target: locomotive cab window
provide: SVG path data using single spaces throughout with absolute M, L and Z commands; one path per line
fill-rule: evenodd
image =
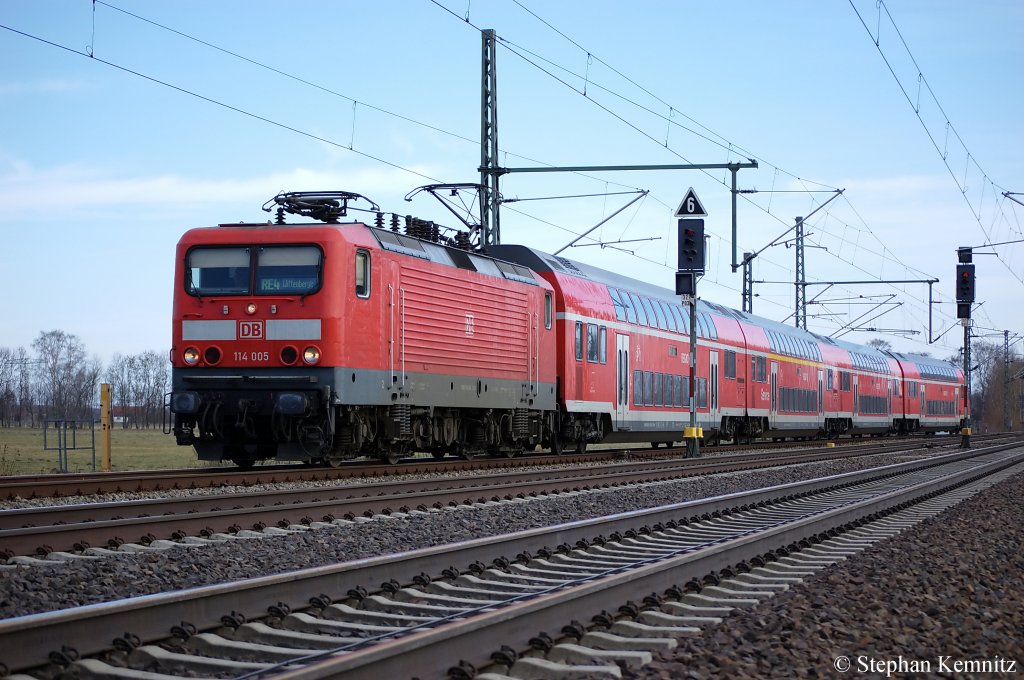
M 275 295 L 308 294 L 318 289 L 321 285 L 322 255 L 318 247 L 310 245 L 272 246 L 259 247 L 256 253 L 255 293 L 261 295 Z
M 355 256 L 355 292 L 358 298 L 368 298 L 370 294 L 370 256 L 367 251 L 357 250 Z
M 552 328 L 553 312 L 553 299 L 551 291 L 545 293 L 544 321 L 545 329 L 549 330 Z
M 186 256 L 185 270 L 186 276 L 185 286 L 189 294 L 196 296 L 245 295 L 250 293 L 251 276 L 251 252 L 249 247 L 198 247 L 190 250 Z

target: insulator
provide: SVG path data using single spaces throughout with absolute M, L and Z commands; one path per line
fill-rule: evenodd
M 382 230 L 384 223 L 384 218 L 383 213 L 378 212 L 375 216 L 375 227 Z
M 276 225 L 285 225 L 285 211 L 283 207 L 278 207 L 276 213 Z
M 392 232 L 399 232 L 399 217 L 397 214 L 391 213 L 391 223 L 390 228 Z

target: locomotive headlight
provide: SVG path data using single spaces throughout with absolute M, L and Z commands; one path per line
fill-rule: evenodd
M 257 305 L 251 302 L 247 305 L 245 310 L 247 314 L 252 315 L 257 311 Z
M 198 349 L 193 347 L 188 347 L 183 353 L 183 358 L 186 364 L 190 366 L 195 365 L 198 363 L 200 357 L 200 353 Z
M 320 350 L 314 346 L 307 346 L 303 353 L 303 358 L 304 362 L 311 365 L 319 362 L 321 355 Z

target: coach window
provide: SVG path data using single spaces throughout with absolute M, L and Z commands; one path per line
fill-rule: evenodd
M 673 305 L 672 308 L 678 318 L 680 331 L 684 334 L 689 335 L 689 317 L 688 310 L 678 305 Z
M 599 350 L 598 341 L 599 335 L 598 326 L 595 324 L 587 324 L 587 362 L 596 363 L 599 361 Z
M 599 360 L 601 364 L 607 364 L 607 329 L 605 326 L 601 326 L 599 332 Z
M 609 287 L 609 292 L 615 311 L 616 319 L 620 321 L 625 321 L 626 317 L 625 308 L 616 288 Z
M 355 290 L 357 297 L 364 298 L 368 298 L 370 294 L 370 257 L 369 252 L 361 250 L 357 250 L 355 256 Z
M 575 359 L 578 361 L 582 361 L 583 357 L 583 344 L 584 340 L 583 323 L 578 320 L 575 324 Z
M 734 379 L 736 378 L 736 355 L 735 351 L 725 350 L 724 359 L 724 374 L 725 378 Z
M 832 391 L 833 387 L 833 380 L 834 378 L 833 369 L 827 369 L 827 389 Z
M 551 292 L 546 292 L 545 295 L 545 329 L 552 329 L 553 311 L 553 298 Z
M 646 313 L 642 304 L 638 296 L 632 293 L 628 293 L 634 309 L 637 315 L 637 322 L 641 325 L 649 325 Z
M 626 322 L 637 324 L 637 318 L 635 310 L 633 308 L 632 303 L 627 293 L 618 289 L 614 289 L 618 295 L 624 312 Z
M 661 312 L 665 317 L 667 330 L 678 332 L 679 330 L 677 326 L 676 320 L 672 313 L 668 304 L 661 301 L 656 301 L 657 306 L 658 305 Z
M 648 321 L 648 325 L 654 328 L 660 327 L 658 320 L 652 305 L 650 299 L 645 296 L 641 296 L 641 301 L 645 309 Z
M 652 306 L 658 321 L 658 327 L 664 330 L 668 330 L 669 328 L 667 320 L 665 317 L 663 310 L 658 300 L 650 300 Z
M 633 386 L 634 404 L 636 406 L 643 406 L 643 370 L 634 370 L 634 382 Z

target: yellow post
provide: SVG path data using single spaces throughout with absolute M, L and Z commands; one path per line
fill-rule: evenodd
M 101 470 L 108 473 L 111 469 L 111 432 L 112 426 L 111 409 L 110 384 L 103 383 L 101 386 L 100 411 L 101 429 Z

